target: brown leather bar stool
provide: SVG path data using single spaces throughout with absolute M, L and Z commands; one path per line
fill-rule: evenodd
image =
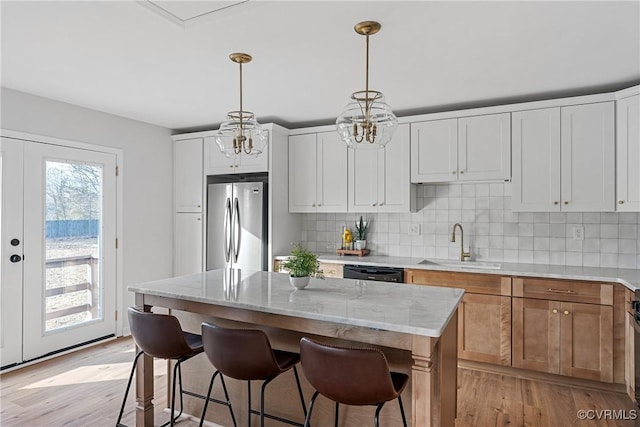
M 173 380 L 170 420 L 161 426 L 172 425 L 180 417 L 183 411 L 183 393 L 204 399 L 205 396 L 183 389 L 182 384 L 181 363 L 203 352 L 202 336 L 183 331 L 177 318 L 173 316 L 141 311 L 129 306 L 128 314 L 130 329 L 133 337 L 140 350 L 135 356 L 122 404 L 116 426 L 122 426 L 121 421 L 125 405 L 139 357 L 143 354 L 162 359 L 176 360 L 173 372 Z M 179 382 L 180 390 L 180 413 L 174 417 L 176 382 Z M 229 407 L 235 425 L 235 421 L 229 400 L 227 391 L 223 379 L 222 384 L 227 401 L 225 402 L 215 399 L 211 400 Z
M 281 374 L 293 368 L 303 410 L 305 417 L 307 413 L 297 370 L 295 365 L 301 360 L 299 354 L 272 349 L 268 337 L 263 331 L 254 329 L 231 329 L 219 327 L 208 323 L 202 323 L 202 335 L 205 353 L 212 365 L 222 374 L 238 380 L 246 380 L 248 387 L 248 425 L 251 427 L 251 414 L 260 415 L 260 425 L 263 427 L 265 417 L 296 426 L 303 427 L 303 424 L 265 413 L 264 408 L 264 395 L 266 386 Z M 253 410 L 251 406 L 251 380 L 262 380 L 260 412 Z M 200 425 L 202 425 L 206 411 L 206 402 Z
M 403 425 L 407 426 L 401 395 L 408 382 L 408 376 L 402 373 L 390 372 L 386 358 L 382 352 L 376 349 L 368 348 L 352 348 L 327 345 L 303 337 L 300 347 L 300 353 L 303 372 L 308 381 L 316 390 L 311 400 L 305 423 L 305 427 L 309 425 L 314 404 L 319 393 L 335 402 L 335 426 L 338 426 L 339 403 L 360 406 L 368 405 L 377 406 L 374 419 L 375 427 L 379 427 L 379 413 L 385 403 L 398 398 Z

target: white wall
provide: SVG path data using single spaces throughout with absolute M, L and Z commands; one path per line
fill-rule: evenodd
M 123 200 L 123 234 L 120 238 L 120 247 L 123 251 L 124 307 L 134 304 L 133 296 L 125 288 L 131 284 L 172 276 L 173 208 L 172 194 L 173 188 L 173 152 L 169 129 L 156 126 L 5 88 L 0 88 L 0 128 L 5 129 L 123 149 L 122 175 L 124 191 Z

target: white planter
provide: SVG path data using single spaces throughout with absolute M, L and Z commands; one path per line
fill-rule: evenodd
M 291 277 L 290 275 L 289 280 L 292 286 L 297 289 L 303 289 L 309 284 L 310 278 L 309 276 L 301 277 Z
M 354 249 L 359 250 L 366 249 L 366 245 L 367 241 L 365 240 L 355 240 Z

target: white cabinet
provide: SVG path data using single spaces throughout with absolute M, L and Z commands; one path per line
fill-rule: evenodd
M 513 133 L 512 137 L 513 151 L 512 207 L 513 211 L 560 211 L 560 108 L 548 108 L 544 109 L 516 112 L 512 113 L 512 121 Z
M 615 158 L 614 109 L 613 102 L 598 103 L 525 111 L 513 113 L 513 188 L 512 207 L 513 211 L 580 212 L 596 211 L 601 212 L 614 210 L 614 185 Z
M 202 138 L 192 138 L 194 139 L 178 140 L 174 142 L 174 190 L 175 212 L 202 212 L 203 200 L 203 164 L 202 160 L 203 150 L 203 142 Z
M 397 129 L 391 141 L 382 149 L 363 149 L 349 150 L 348 155 L 349 160 L 348 169 L 349 196 L 348 211 L 353 212 L 363 213 L 370 212 L 409 212 L 415 210 L 415 188 L 410 181 L 410 163 L 409 124 L 400 124 Z
M 269 169 L 268 163 L 269 153 L 269 143 L 261 154 L 257 156 L 249 156 L 245 154 L 240 155 L 236 159 L 228 158 L 220 151 L 214 137 L 206 137 L 204 144 L 204 171 L 205 175 L 214 175 L 244 173 L 267 172 Z
M 174 276 L 178 276 L 197 273 L 203 271 L 203 237 L 204 233 L 202 213 L 176 213 L 174 217 Z
M 494 114 L 411 123 L 411 183 L 490 180 L 509 180 L 511 175 L 510 113 Z
M 347 212 L 347 146 L 340 140 L 336 131 L 289 136 L 289 212 Z
M 640 95 L 634 95 L 617 101 L 617 171 L 616 180 L 617 200 L 616 211 L 629 211 L 636 212 L 640 211 Z

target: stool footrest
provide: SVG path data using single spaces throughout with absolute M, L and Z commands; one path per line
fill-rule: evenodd
M 304 427 L 304 423 L 300 423 L 289 420 L 284 418 L 269 414 L 265 413 L 264 414 L 264 418 L 268 418 L 285 423 L 299 427 Z M 255 410 L 250 408 L 249 412 L 255 415 L 260 415 L 260 411 Z
M 207 397 L 205 396 L 191 391 L 183 390 L 183 394 L 184 394 L 199 398 L 203 400 L 207 400 Z M 219 400 L 219 399 L 214 398 L 210 397 L 208 399 L 209 401 L 227 406 L 230 406 L 228 402 Z

